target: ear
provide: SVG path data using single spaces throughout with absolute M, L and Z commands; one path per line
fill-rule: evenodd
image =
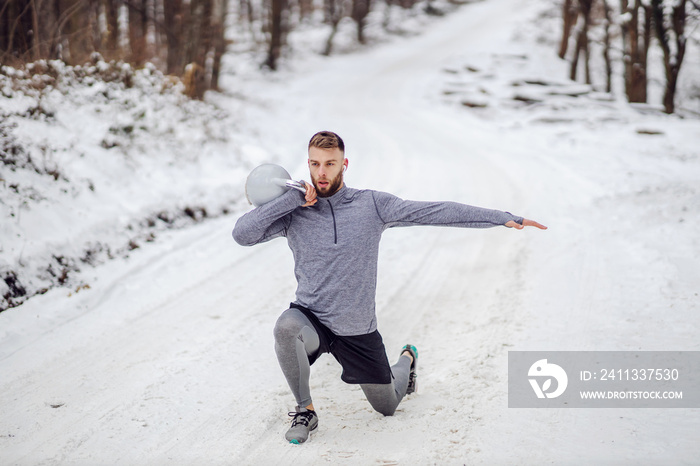
M 343 164 L 344 168 L 343 169 L 344 171 L 347 170 L 349 162 L 347 158 L 345 158 Z

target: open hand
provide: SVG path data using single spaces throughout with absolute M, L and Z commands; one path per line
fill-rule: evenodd
M 511 228 L 522 229 L 527 226 L 530 226 L 538 228 L 546 231 L 547 227 L 535 221 L 527 219 L 523 219 L 522 225 L 512 220 L 507 222 L 504 226 Z

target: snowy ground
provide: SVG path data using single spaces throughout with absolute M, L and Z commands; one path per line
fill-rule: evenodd
M 698 350 L 700 270 L 695 263 L 700 253 L 695 225 L 700 216 L 700 121 L 634 111 L 624 104 L 563 80 L 565 67 L 551 51 L 528 40 L 545 1 L 493 0 L 468 6 L 434 24 L 422 35 L 335 58 L 310 57 L 275 76 L 231 76 L 217 104 L 240 115 L 237 140 L 259 140 L 260 148 L 247 147 L 238 165 L 214 154 L 209 177 L 239 189 L 248 164 L 268 157 L 285 165 L 296 178 L 306 178 L 304 157 L 307 138 L 318 129 L 333 129 L 345 138 L 350 165 L 346 179 L 349 186 L 382 189 L 407 198 L 452 200 L 510 211 L 548 224 L 549 230 L 470 230 L 415 228 L 387 231 L 382 245 L 377 302 L 379 325 L 391 356 L 408 340 L 420 348 L 420 391 L 406 398 L 392 419 L 372 412 L 358 388 L 339 381 L 340 367 L 326 355 L 312 369 L 312 393 L 321 424 L 309 443 L 298 448 L 282 440 L 294 402 L 274 359 L 271 331 L 276 317 L 293 297 L 292 257 L 282 239 L 254 248 L 238 247 L 229 236 L 234 221 L 245 209 L 182 229 L 159 232 L 158 240 L 95 268 L 83 268 L 78 280 L 90 286 L 77 292 L 58 287 L 0 314 L 0 463 L 18 464 L 694 464 L 700 455 L 698 409 L 508 409 L 507 404 L 507 351 L 512 350 Z M 242 106 L 239 95 L 255 96 Z M 177 185 L 179 178 L 159 182 Z

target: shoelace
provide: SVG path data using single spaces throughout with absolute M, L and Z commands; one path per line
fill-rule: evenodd
M 416 383 L 417 375 L 412 365 L 411 369 L 409 373 L 409 381 L 408 386 L 409 388 L 413 387 L 414 388 Z
M 291 427 L 293 427 L 300 424 L 308 427 L 309 423 L 315 412 L 310 410 L 303 412 L 296 413 L 298 412 L 289 412 L 288 415 L 294 418 L 293 422 Z

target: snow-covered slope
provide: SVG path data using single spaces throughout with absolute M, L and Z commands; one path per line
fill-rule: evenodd
M 263 147 L 244 159 L 262 161 L 268 156 L 285 165 L 295 178 L 306 178 L 304 153 L 309 135 L 320 129 L 336 130 L 347 141 L 348 185 L 390 191 L 407 198 L 452 200 L 510 211 L 548 224 L 549 230 L 407 228 L 386 232 L 381 248 L 378 299 L 378 320 L 391 360 L 408 340 L 418 346 L 421 356 L 420 392 L 405 399 L 392 419 L 373 412 L 357 387 L 339 381 L 339 366 L 327 355 L 312 368 L 312 393 L 321 424 L 309 443 L 298 448 L 282 440 L 294 402 L 275 361 L 271 332 L 275 319 L 293 297 L 292 257 L 282 239 L 253 248 L 238 247 L 229 236 L 236 217 L 247 208 L 182 230 L 161 232 L 157 241 L 77 276 L 91 287 L 75 293 L 56 288 L 0 315 L 0 390 L 3 412 L 0 422 L 0 459 L 5 464 L 374 464 L 635 464 L 656 463 L 693 464 L 700 453 L 694 434 L 700 426 L 697 409 L 520 410 L 507 408 L 507 351 L 516 350 L 698 350 L 700 271 L 692 264 L 700 249 L 694 225 L 700 216 L 700 122 L 639 111 L 562 79 L 565 69 L 548 48 L 531 40 L 532 24 L 548 24 L 540 15 L 549 2 L 495 0 L 469 5 L 434 24 L 422 35 L 333 59 L 309 57 L 275 76 L 237 75 L 224 85 L 256 100 L 246 107 L 233 93 L 219 95 L 217 105 L 229 112 L 239 108 L 241 131 Z M 222 158 L 215 174 L 240 188 L 247 170 Z
M 0 253 L 0 309 L 20 303 L 30 296 L 56 285 L 75 287 L 84 286 L 75 273 L 116 256 L 121 256 L 153 239 L 158 231 L 232 211 L 238 203 L 242 181 L 251 166 L 245 135 L 239 135 L 230 108 L 225 111 L 212 104 L 189 100 L 180 93 L 178 85 L 151 68 L 134 71 L 127 65 L 105 62 L 97 55 L 93 66 L 68 67 L 57 61 L 36 63 L 26 72 L 6 68 L 0 80 L 4 96 L 0 102 L 3 117 L 0 121 L 4 151 L 0 173 L 2 196 L 0 207 L 2 245 Z

